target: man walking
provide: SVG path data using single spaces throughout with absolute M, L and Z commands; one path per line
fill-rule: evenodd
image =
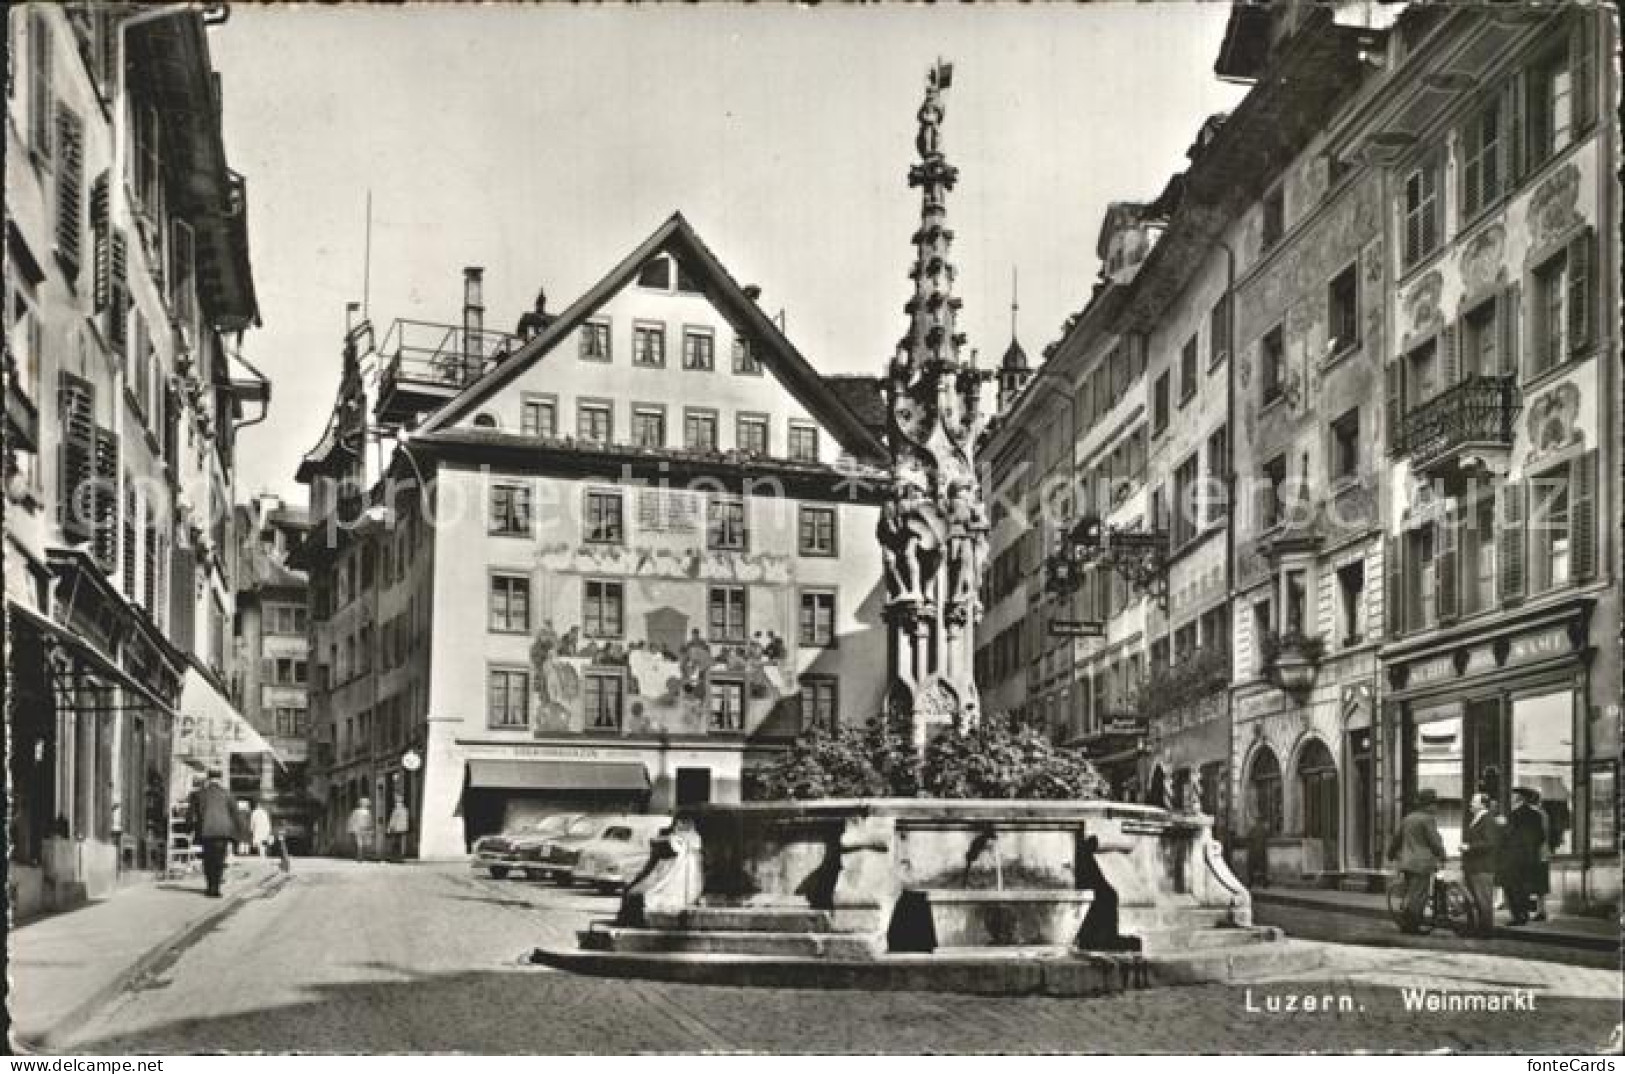
M 1431 887 L 1431 880 L 1442 864 L 1446 856 L 1434 814 L 1437 796 L 1432 788 L 1424 788 L 1418 793 L 1415 808 L 1403 818 L 1389 845 L 1389 857 L 1397 860 L 1398 869 L 1404 879 L 1404 921 L 1400 929 L 1407 933 L 1419 933 Z
M 348 818 L 347 831 L 354 842 L 356 861 L 361 862 L 365 860 L 365 851 L 374 842 L 375 822 L 370 806 L 370 799 L 362 797 Z
M 1493 812 L 1488 795 L 1481 792 L 1474 795 L 1469 803 L 1469 820 L 1464 834 L 1462 860 L 1465 882 L 1476 911 L 1476 929 L 1479 935 L 1488 936 L 1494 931 L 1494 895 L 1498 853 L 1502 837 L 1499 818 Z
M 1501 856 L 1501 875 L 1512 926 L 1522 926 L 1528 922 L 1533 895 L 1538 886 L 1542 866 L 1541 853 L 1546 837 L 1544 817 L 1535 805 L 1539 794 L 1526 786 L 1512 789 L 1513 808 L 1508 815 Z
M 395 802 L 386 825 L 386 832 L 389 838 L 391 853 L 395 861 L 404 860 L 406 850 L 408 833 L 410 829 L 410 815 L 403 795 L 396 794 Z
M 212 767 L 208 770 L 205 785 L 193 794 L 190 808 L 193 836 L 201 846 L 207 897 L 221 897 L 221 885 L 228 847 L 241 836 L 231 796 L 221 783 L 223 776 L 221 768 Z

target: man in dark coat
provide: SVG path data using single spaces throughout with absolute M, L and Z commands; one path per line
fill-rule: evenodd
M 228 847 L 234 841 L 245 837 L 239 829 L 236 812 L 231 797 L 222 783 L 222 771 L 217 766 L 208 770 L 206 784 L 192 795 L 190 804 L 191 824 L 194 838 L 201 845 L 207 897 L 220 897 L 224 866 Z
M 1415 809 L 1403 817 L 1390 843 L 1389 858 L 1397 860 L 1398 869 L 1405 881 L 1402 931 L 1413 933 L 1419 931 L 1431 887 L 1432 877 L 1442 865 L 1446 855 L 1435 817 L 1436 792 L 1429 787 L 1418 792 Z
M 1465 882 L 1476 909 L 1476 928 L 1480 935 L 1490 935 L 1494 925 L 1494 893 L 1498 853 L 1502 837 L 1500 819 L 1494 814 L 1488 794 L 1480 792 L 1472 797 L 1469 806 L 1469 819 L 1463 835 L 1462 863 Z
M 1527 924 L 1532 895 L 1537 886 L 1542 864 L 1541 855 L 1546 838 L 1545 819 L 1535 804 L 1539 795 L 1529 788 L 1519 787 L 1512 791 L 1514 805 L 1508 816 L 1500 854 L 1501 877 L 1512 926 Z

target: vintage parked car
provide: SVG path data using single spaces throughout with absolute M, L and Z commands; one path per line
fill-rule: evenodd
M 494 879 L 505 879 L 511 872 L 522 871 L 521 855 L 524 851 L 568 831 L 571 825 L 585 816 L 576 812 L 543 816 L 516 829 L 480 838 L 474 845 L 473 868 L 486 868 Z
M 599 834 L 614 817 L 608 815 L 577 815 L 565 829 L 524 847 L 518 856 L 518 868 L 527 879 L 540 880 L 567 877 L 569 868 L 573 866 L 580 846 Z
M 657 815 L 630 815 L 612 818 L 601 834 L 580 847 L 578 858 L 568 877 L 571 881 L 593 884 L 601 893 L 622 890 L 640 874 L 649 861 L 652 841 L 670 830 L 672 817 Z

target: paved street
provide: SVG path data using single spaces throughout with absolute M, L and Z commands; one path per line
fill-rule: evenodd
M 1470 1050 L 1590 1052 L 1604 1046 L 1619 1020 L 1621 984 L 1615 972 L 1481 953 L 1337 947 L 1330 971 L 1252 986 L 1252 1005 L 1299 993 L 1348 995 L 1356 1010 L 1338 1014 L 1249 1012 L 1247 988 L 1207 985 L 1095 999 L 993 998 L 940 994 L 742 989 L 585 978 L 521 964 L 537 942 L 562 942 L 593 917 L 611 913 L 614 900 L 545 886 L 471 876 L 465 867 L 299 861 L 292 882 L 267 896 L 248 898 L 219 925 L 92 1017 L 64 1046 L 86 1052 L 309 1051 L 545 1052 L 732 1051 L 848 1052 Z M 1404 1011 L 1400 988 L 1428 985 L 1449 990 L 1533 988 L 1533 1012 L 1447 1014 Z

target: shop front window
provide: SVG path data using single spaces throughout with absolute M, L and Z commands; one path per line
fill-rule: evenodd
M 1532 697 L 1515 697 L 1512 702 L 1512 746 L 1510 787 L 1530 787 L 1540 793 L 1540 807 L 1546 814 L 1548 825 L 1548 846 L 1558 853 L 1573 849 L 1570 834 L 1573 822 L 1574 776 L 1573 693 L 1564 690 Z
M 1460 705 L 1450 706 L 1418 714 L 1411 745 L 1414 762 L 1414 792 L 1403 805 L 1406 812 L 1413 808 L 1416 792 L 1432 789 L 1437 797 L 1435 815 L 1442 840 L 1447 851 L 1458 852 L 1462 833 L 1463 808 L 1470 793 L 1465 784 L 1465 749 L 1462 712 Z

